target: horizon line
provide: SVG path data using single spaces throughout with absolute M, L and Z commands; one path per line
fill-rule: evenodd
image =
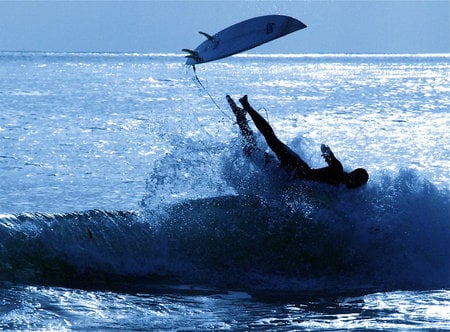
M 323 57 L 344 56 L 363 57 L 378 56 L 376 57 L 384 56 L 388 57 L 391 56 L 395 57 L 420 56 L 450 57 L 450 52 L 446 53 L 439 52 L 435 53 L 432 52 L 428 53 L 378 53 L 360 52 L 356 53 L 346 52 L 312 52 L 310 53 L 241 53 L 230 56 L 231 57 L 251 58 L 252 57 L 278 58 L 283 57 L 317 57 L 321 56 Z M 100 55 L 105 56 L 109 55 L 113 56 L 146 57 L 152 56 L 154 57 L 158 56 L 163 57 L 185 57 L 186 53 L 160 52 L 119 52 L 113 51 L 109 52 L 105 51 L 31 51 L 10 51 L 6 50 L 4 51 L 0 51 L 0 55 L 11 54 L 18 54 L 61 55 Z

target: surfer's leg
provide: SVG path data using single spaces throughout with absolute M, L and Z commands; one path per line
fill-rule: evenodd
M 243 139 L 243 150 L 245 155 L 249 156 L 255 150 L 257 150 L 257 146 L 255 137 L 253 132 L 249 126 L 247 121 L 245 112 L 242 108 L 238 107 L 232 98 L 228 95 L 225 96 L 232 110 L 236 117 L 236 121 L 240 129 L 241 134 Z
M 288 146 L 278 139 L 269 123 L 255 110 L 251 107 L 247 100 L 247 96 L 244 96 L 240 101 L 245 111 L 249 113 L 255 125 L 265 138 L 266 142 L 275 154 L 285 168 L 286 167 L 289 171 L 297 169 L 301 169 L 304 173 L 311 169 L 296 153 L 291 150 Z

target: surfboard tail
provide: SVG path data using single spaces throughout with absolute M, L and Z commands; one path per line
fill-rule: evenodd
M 187 49 L 182 49 L 182 51 L 186 52 L 189 54 L 184 57 L 188 58 L 188 59 L 186 64 L 191 65 L 193 65 L 197 63 L 202 62 L 202 58 L 199 55 L 199 53 L 193 50 Z

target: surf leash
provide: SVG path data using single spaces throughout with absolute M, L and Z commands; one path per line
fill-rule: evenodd
M 228 114 L 223 111 L 219 105 L 212 96 L 200 80 L 198 76 L 197 77 L 196 69 L 195 65 L 192 65 L 194 76 L 196 81 L 203 90 L 221 113 L 226 117 L 232 121 L 234 120 L 228 115 Z

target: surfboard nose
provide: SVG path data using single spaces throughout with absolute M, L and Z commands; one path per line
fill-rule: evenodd
M 299 30 L 303 29 L 307 27 L 307 25 L 300 21 L 294 18 L 291 18 L 291 26 L 293 29 L 293 31 Z

